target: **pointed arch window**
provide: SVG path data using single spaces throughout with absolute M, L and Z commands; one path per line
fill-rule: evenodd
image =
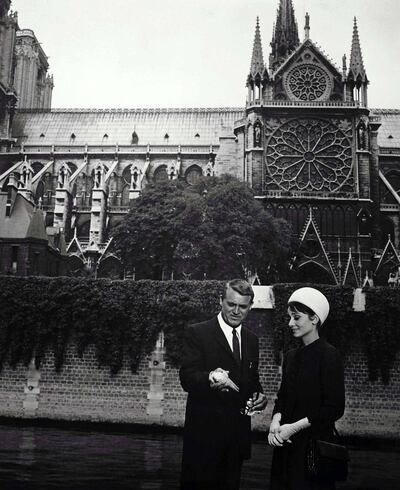
M 186 182 L 190 185 L 195 185 L 200 179 L 202 175 L 202 171 L 200 167 L 196 165 L 191 165 L 193 166 L 189 167 L 185 174 L 185 178 Z
M 129 206 L 129 193 L 130 185 L 126 184 L 128 185 L 124 185 L 122 190 L 121 197 L 121 206 Z
M 137 145 L 139 142 L 139 138 L 135 130 L 132 134 L 131 139 L 131 144 L 133 145 Z
M 344 212 L 345 224 L 344 222 L 345 228 L 345 234 L 348 235 L 354 235 L 357 233 L 356 224 L 356 216 L 355 212 L 353 208 L 349 206 L 346 206 Z
M 32 163 L 31 166 L 33 170 L 34 175 L 35 175 L 43 168 L 43 164 L 40 162 L 36 161 Z
M 77 235 L 78 239 L 84 240 L 88 240 L 89 239 L 90 229 L 90 220 L 87 220 L 79 225 L 77 228 Z
M 345 235 L 345 231 L 344 226 L 345 220 L 343 208 L 339 206 L 337 206 L 334 210 L 334 234 L 342 237 L 343 236 Z
M 154 175 L 153 177 L 155 182 L 165 181 L 168 180 L 168 176 L 167 169 L 166 165 L 161 165 L 155 170 Z
M 41 180 L 40 180 L 37 186 L 35 196 L 35 200 L 38 204 L 40 198 L 43 204 L 43 198 L 45 190 L 45 186 L 43 181 Z
M 124 183 L 130 185 L 131 179 L 131 165 L 127 165 L 129 166 L 125 167 L 122 173 L 122 178 L 124 182 Z
M 359 212 L 357 216 L 358 220 L 358 231 L 359 235 L 364 236 L 368 236 L 370 232 L 370 217 L 371 219 L 370 213 L 363 209 Z
M 287 219 L 287 217 L 286 208 L 282 205 L 278 205 L 276 212 L 276 217 L 279 218 Z

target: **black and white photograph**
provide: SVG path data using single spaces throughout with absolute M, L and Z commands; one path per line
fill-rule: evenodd
M 400 487 L 400 47 L 398 0 L 112 0 L 0 0 L 0 489 L 9 490 L 393 490 Z

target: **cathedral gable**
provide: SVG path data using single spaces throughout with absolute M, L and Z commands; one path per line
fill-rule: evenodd
M 331 100 L 340 100 L 342 97 L 342 92 L 341 75 L 336 68 L 316 47 L 310 40 L 306 40 L 280 67 L 275 74 L 275 98 L 297 102 L 325 102 Z

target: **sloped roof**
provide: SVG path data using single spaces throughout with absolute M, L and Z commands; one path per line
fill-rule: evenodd
M 45 224 L 43 213 L 42 211 L 36 208 L 33 213 L 29 227 L 26 234 L 26 238 L 35 238 L 42 239 L 48 241 L 48 237 L 46 233 L 46 229 Z
M 10 216 L 6 217 L 3 213 L 0 215 L 0 238 L 10 238 L 17 239 L 32 238 L 46 240 L 48 239 L 46 234 L 44 220 L 42 212 L 34 208 L 35 207 L 20 194 L 17 194 L 16 196 L 14 205 Z M 0 202 L 3 200 L 2 207 L 3 212 L 5 211 L 6 194 L 4 193 Z
M 139 144 L 145 144 L 162 145 L 166 143 L 165 135 L 169 134 L 168 143 L 178 145 L 206 145 L 219 143 L 219 135 L 225 129 L 230 127 L 233 131 L 234 122 L 244 117 L 244 108 L 199 108 L 197 109 L 53 109 L 49 111 L 21 110 L 16 113 L 13 125 L 13 137 L 18 138 L 19 143 L 38 145 L 68 145 L 72 143 L 79 145 L 88 145 L 114 144 L 127 145 L 131 144 L 133 132 L 137 135 Z M 76 137 L 71 139 L 72 133 Z
M 322 48 L 310 39 L 305 39 L 290 55 L 276 70 L 274 74 L 275 76 L 280 73 L 284 72 L 287 68 L 292 65 L 293 61 L 298 57 L 301 52 L 308 48 L 314 51 L 319 57 L 321 62 L 325 64 L 326 68 L 337 73 L 335 74 L 340 77 L 341 74 L 338 68 L 334 63 L 332 59 L 322 50 Z
M 378 143 L 380 147 L 395 148 L 400 148 L 400 109 L 371 109 L 372 114 L 375 115 L 380 116 L 381 120 L 381 125 L 378 131 Z
M 228 108 L 168 109 L 54 109 L 50 111 L 40 111 L 36 110 L 18 111 L 14 118 L 13 129 L 13 137 L 18 138 L 19 143 L 35 145 L 69 145 L 73 143 L 77 145 L 126 144 L 131 144 L 133 131 L 137 134 L 140 144 L 162 145 L 166 143 L 165 134 L 169 135 L 168 144 L 197 145 L 219 144 L 219 136 L 232 129 L 236 121 L 244 117 L 244 108 Z M 381 117 L 381 125 L 378 132 L 378 144 L 382 147 L 400 148 L 400 109 L 371 109 L 371 113 Z M 75 134 L 75 140 L 71 140 L 71 134 Z M 108 136 L 105 140 L 104 135 Z

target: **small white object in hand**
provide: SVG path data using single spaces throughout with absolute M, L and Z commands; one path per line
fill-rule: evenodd
M 212 376 L 215 382 L 218 382 L 224 380 L 228 378 L 228 375 L 226 371 L 217 371 L 213 373 Z

